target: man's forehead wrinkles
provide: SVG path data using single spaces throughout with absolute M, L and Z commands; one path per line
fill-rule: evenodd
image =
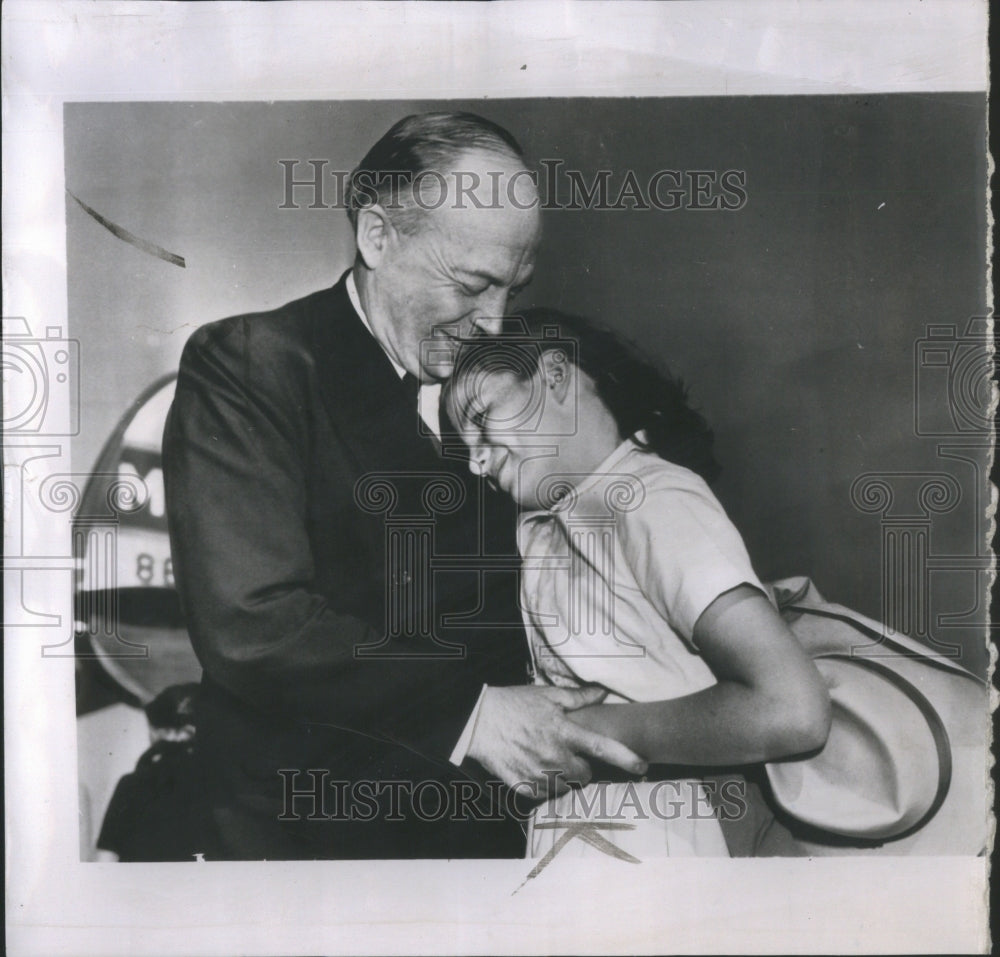
M 484 268 L 475 268 L 459 267 L 458 272 L 466 278 L 485 280 L 496 286 L 516 285 L 519 279 L 523 282 L 531 277 L 523 275 L 532 268 L 530 264 L 526 267 L 522 263 L 517 263 L 509 270 L 496 270 Z
M 514 285 L 524 280 L 526 272 L 529 276 L 534 268 L 534 249 L 523 249 L 513 256 L 509 248 L 481 246 L 477 248 L 463 249 L 455 270 L 468 276 L 486 280 L 496 285 Z
M 447 271 L 452 265 L 449 246 L 448 242 L 442 242 L 440 235 L 422 243 L 422 249 L 424 257 L 434 266 L 443 271 Z

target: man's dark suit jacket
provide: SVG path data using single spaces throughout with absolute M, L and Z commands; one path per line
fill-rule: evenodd
M 233 858 L 503 857 L 523 854 L 523 834 L 517 823 L 489 808 L 459 808 L 458 821 L 436 810 L 443 790 L 431 783 L 419 795 L 425 821 L 380 781 L 441 782 L 451 795 L 478 772 L 448 762 L 483 685 L 524 683 L 526 646 L 516 602 L 515 516 L 511 505 L 472 478 L 462 457 L 442 457 L 428 436 L 420 434 L 414 399 L 350 304 L 343 277 L 335 286 L 266 313 L 234 317 L 199 328 L 186 345 L 164 439 L 166 493 L 175 575 L 194 648 L 204 668 L 197 743 L 219 840 L 217 856 Z M 296 796 L 288 807 L 290 793 L 315 787 L 322 797 Z M 482 571 L 503 555 L 508 571 Z

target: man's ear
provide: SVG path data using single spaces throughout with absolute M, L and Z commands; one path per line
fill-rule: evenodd
M 375 269 L 381 263 L 387 246 L 393 233 L 393 227 L 385 210 L 378 203 L 358 210 L 356 220 L 356 242 L 358 251 L 365 265 L 370 269 Z
M 542 376 L 548 395 L 562 403 L 571 392 L 572 380 L 576 369 L 568 359 L 564 349 L 549 349 L 543 353 L 540 361 Z

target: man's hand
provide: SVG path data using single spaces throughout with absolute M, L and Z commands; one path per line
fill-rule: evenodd
M 591 779 L 591 770 L 584 754 L 636 774 L 645 774 L 648 763 L 619 742 L 578 725 L 567 716 L 567 712 L 598 703 L 607 693 L 601 688 L 572 689 L 525 686 L 521 687 L 488 687 L 484 694 L 468 754 L 511 787 L 543 799 L 568 790 L 569 786 L 586 784 Z

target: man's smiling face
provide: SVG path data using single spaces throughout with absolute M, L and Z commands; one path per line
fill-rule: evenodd
M 365 286 L 365 303 L 374 332 L 398 363 L 424 381 L 444 380 L 452 374 L 457 346 L 453 340 L 467 337 L 477 328 L 496 334 L 509 302 L 531 279 L 540 232 L 540 216 L 535 190 L 527 174 L 515 159 L 473 150 L 460 156 L 444 179 L 448 191 L 442 206 L 421 211 L 417 232 L 407 235 L 387 224 L 377 258 L 365 256 L 365 237 L 359 236 L 359 248 L 370 269 Z M 480 187 L 459 199 L 455 190 L 455 170 L 478 177 Z

